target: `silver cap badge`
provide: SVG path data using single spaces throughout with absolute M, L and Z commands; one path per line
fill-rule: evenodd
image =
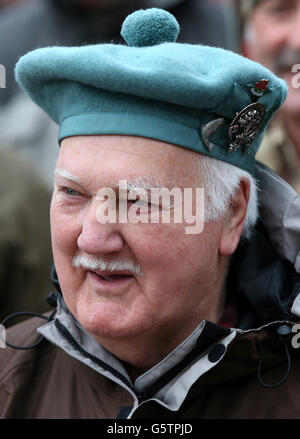
M 265 108 L 262 104 L 258 103 L 253 103 L 244 108 L 241 112 L 238 113 L 232 122 L 229 129 L 229 136 L 231 141 L 230 146 L 228 152 L 232 153 L 243 146 L 243 152 L 246 153 L 257 135 L 258 134 L 264 120 L 266 112 Z

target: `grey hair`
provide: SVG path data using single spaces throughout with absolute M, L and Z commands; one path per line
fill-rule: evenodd
M 250 192 L 248 206 L 243 231 L 242 238 L 249 239 L 258 217 L 258 186 L 256 181 L 251 174 L 235 166 L 208 156 L 202 155 L 195 163 L 201 179 L 201 185 L 205 188 L 206 192 L 205 221 L 215 221 L 224 216 L 230 205 L 234 205 L 235 196 L 240 186 L 241 180 L 249 180 L 250 184 Z

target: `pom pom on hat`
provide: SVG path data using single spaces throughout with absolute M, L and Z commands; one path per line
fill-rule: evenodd
M 148 46 L 152 46 L 167 42 L 176 42 L 179 32 L 179 24 L 173 15 L 164 10 L 155 8 L 144 10 L 139 10 L 129 15 L 122 24 L 121 35 L 129 46 L 141 47 Z

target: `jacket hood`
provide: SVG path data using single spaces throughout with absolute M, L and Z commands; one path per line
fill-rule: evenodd
M 271 243 L 282 258 L 291 262 L 294 266 L 296 271 L 300 274 L 300 197 L 292 187 L 274 172 L 261 163 L 257 163 L 256 171 L 256 175 L 261 184 L 260 203 L 260 214 L 262 223 L 267 230 Z
M 296 321 L 300 314 L 300 305 L 296 306 L 300 298 L 300 198 L 293 188 L 267 167 L 261 163 L 257 163 L 256 174 L 260 189 L 259 196 L 259 220 L 249 241 L 241 241 L 231 261 L 228 279 L 228 301 L 237 304 L 237 312 L 236 327 L 243 329 L 257 328 L 270 322 L 280 320 Z

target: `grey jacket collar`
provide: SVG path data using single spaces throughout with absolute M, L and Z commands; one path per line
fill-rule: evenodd
M 80 351 L 58 331 L 55 320 L 53 320 L 38 328 L 38 332 L 55 345 L 62 349 L 73 357 L 84 363 L 107 378 L 115 382 L 130 392 L 133 397 L 134 402 L 133 411 L 143 402 L 139 399 L 139 395 L 143 394 L 157 379 L 164 375 L 182 360 L 194 349 L 200 338 L 208 322 L 202 321 L 198 327 L 174 350 L 160 362 L 142 375 L 138 377 L 136 381 L 132 383 L 121 361 L 104 348 L 89 334 L 85 331 L 69 311 L 66 306 L 61 295 L 58 299 L 57 313 L 54 318 L 64 326 L 75 341 L 83 349 Z M 192 385 L 196 382 L 201 375 L 214 366 L 222 359 L 226 351 L 227 347 L 236 336 L 236 330 L 226 330 L 218 340 L 214 340 L 207 348 L 202 351 L 184 368 L 154 394 L 150 399 L 154 399 L 160 404 L 172 410 L 178 410 Z M 224 350 L 220 356 L 212 361 L 209 360 L 209 352 L 213 349 L 215 344 L 221 344 L 224 346 Z M 88 356 L 84 354 L 82 350 L 86 352 L 90 354 L 109 366 L 108 368 L 100 365 L 93 361 Z M 112 368 L 124 377 L 129 382 L 127 384 L 109 369 Z M 144 400 L 149 400 L 149 398 L 144 398 Z

